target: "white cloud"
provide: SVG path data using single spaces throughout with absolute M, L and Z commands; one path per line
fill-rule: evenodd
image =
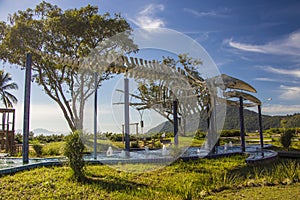
M 300 69 L 282 69 L 276 68 L 269 66 L 258 66 L 261 68 L 265 70 L 266 71 L 278 74 L 287 75 L 293 76 L 297 78 L 300 78 Z
M 150 4 L 141 11 L 138 14 L 135 19 L 130 19 L 132 22 L 141 28 L 161 28 L 165 26 L 165 24 L 164 20 L 156 16 L 155 16 L 157 12 L 161 12 L 164 11 L 164 5 L 160 4 Z
M 277 81 L 279 80 L 270 78 L 264 77 L 260 77 L 262 78 L 256 78 L 253 80 L 261 81 L 274 82 L 279 82 Z
M 240 50 L 253 52 L 262 53 L 266 53 L 266 51 L 264 49 L 257 45 L 245 44 L 231 41 L 233 40 L 231 38 L 230 40 L 226 40 L 226 41 L 230 46 Z
M 280 99 L 287 100 L 296 100 L 300 98 L 300 87 L 292 86 L 288 86 L 282 85 L 281 84 L 280 89 L 282 92 L 280 96 L 279 97 Z
M 186 8 L 182 9 L 186 12 L 193 14 L 194 16 L 201 17 L 205 17 L 218 16 L 217 12 L 213 11 L 205 12 L 201 12 L 188 8 Z
M 272 104 L 273 105 L 263 106 L 262 109 L 263 114 L 274 115 L 282 115 L 298 113 L 300 112 L 300 105 L 288 105 Z
M 191 14 L 195 16 L 200 18 L 201 17 L 226 17 L 230 11 L 231 10 L 225 7 L 223 7 L 223 8 L 215 10 L 207 11 L 199 11 L 189 8 L 183 8 L 183 11 Z
M 284 55 L 299 56 L 300 54 L 300 30 L 297 31 L 292 33 L 288 35 L 281 39 L 276 40 L 265 44 L 260 45 L 248 44 L 236 42 L 231 39 L 225 40 L 226 43 L 230 46 L 237 49 L 244 51 L 260 53 L 278 55 Z

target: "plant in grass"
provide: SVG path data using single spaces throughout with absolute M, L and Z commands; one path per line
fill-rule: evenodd
M 298 170 L 300 166 L 298 162 L 295 160 L 287 160 L 286 162 L 283 162 L 279 165 L 280 167 L 281 168 L 277 171 L 281 173 L 280 174 L 283 183 L 288 183 L 297 182 L 299 179 L 299 174 Z
M 290 144 L 291 146 L 291 141 L 294 134 L 294 131 L 291 129 L 286 129 L 288 130 L 283 130 L 285 131 L 281 134 L 280 141 L 283 147 L 287 150 L 289 150 Z
M 65 142 L 63 141 L 59 142 L 52 142 L 44 144 L 43 147 L 42 152 L 43 156 L 62 156 L 64 154 L 64 150 Z
M 73 171 L 73 178 L 78 181 L 83 181 L 85 177 L 84 174 L 84 170 L 85 164 L 83 158 L 83 152 L 85 148 L 83 143 L 81 140 L 79 131 L 75 131 L 68 136 L 66 138 L 66 142 L 65 149 L 64 153 L 68 160 L 69 165 Z
M 35 152 L 37 157 L 41 157 L 42 155 L 42 151 L 43 147 L 42 144 L 38 143 L 40 142 L 35 141 L 35 143 L 34 141 L 32 146 Z

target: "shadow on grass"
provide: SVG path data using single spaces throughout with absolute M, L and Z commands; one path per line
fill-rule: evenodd
M 91 176 L 86 176 L 81 182 L 84 184 L 89 184 L 96 185 L 100 188 L 105 190 L 109 192 L 118 191 L 131 191 L 138 190 L 144 188 L 149 187 L 149 186 L 145 184 L 141 184 L 131 181 L 129 181 L 125 179 L 119 178 L 115 176 L 108 175 L 98 176 L 95 175 Z

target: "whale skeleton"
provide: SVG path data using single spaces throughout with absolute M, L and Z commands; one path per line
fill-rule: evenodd
M 172 67 L 154 60 L 145 60 L 141 58 L 124 56 L 125 55 L 97 55 L 97 51 L 92 53 L 94 54 L 86 58 L 81 58 L 61 57 L 43 52 L 35 49 L 29 49 L 34 53 L 39 55 L 49 60 L 65 65 L 78 68 L 79 73 L 88 73 L 92 76 L 95 72 L 99 73 L 114 73 L 118 74 L 122 73 L 126 76 L 138 80 L 160 81 L 163 86 L 167 88 L 167 92 L 173 95 L 173 100 L 177 99 L 179 103 L 178 105 L 181 111 L 185 115 L 191 115 L 195 113 L 200 113 L 204 106 L 198 98 L 208 91 L 206 81 L 195 79 L 188 70 L 184 70 L 179 67 Z M 162 98 L 164 90 L 161 90 L 159 96 Z M 202 94 L 195 94 L 195 90 Z

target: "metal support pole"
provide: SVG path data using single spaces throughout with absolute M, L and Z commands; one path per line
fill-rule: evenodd
M 96 71 L 94 74 L 94 85 L 95 89 L 94 94 L 94 158 L 96 161 L 97 157 L 97 97 L 98 81 L 98 74 Z
M 175 146 L 178 146 L 178 115 L 177 117 L 178 109 L 178 100 L 174 100 L 176 101 L 173 101 L 173 113 L 174 129 L 174 142 Z
M 138 127 L 139 123 L 135 123 L 136 129 L 136 140 L 138 146 L 139 144 L 139 138 Z
M 262 118 L 261 109 L 261 105 L 258 105 L 258 109 L 259 125 L 259 129 L 260 139 L 261 151 L 261 155 L 264 156 L 263 148 L 264 146 L 263 136 L 262 125 Z
M 129 79 L 126 77 L 125 76 L 124 83 L 124 110 L 125 128 L 125 149 L 126 157 L 130 157 L 130 132 L 129 125 L 130 127 L 129 112 Z
M 207 111 L 206 109 L 207 113 L 207 122 L 206 120 L 207 124 L 207 133 L 208 137 L 207 144 L 210 149 L 211 145 L 211 131 L 212 133 L 211 128 L 211 116 L 209 112 L 211 106 L 209 105 L 207 105 Z
M 245 152 L 245 134 L 244 121 L 243 106 L 243 97 L 241 96 L 239 97 L 240 101 L 240 105 L 239 109 L 240 117 L 240 130 L 241 142 L 242 152 Z
M 122 143 L 123 145 L 125 141 L 124 140 L 125 135 L 124 124 L 122 124 Z
M 212 96 L 213 107 L 212 112 L 212 133 L 213 131 L 212 136 L 213 136 L 212 138 L 213 148 L 213 152 L 216 152 L 217 147 L 215 146 L 219 146 L 218 141 L 217 125 L 217 121 L 216 117 L 217 117 L 216 105 L 217 107 L 216 100 L 215 96 Z
M 28 158 L 29 152 L 29 132 L 30 112 L 30 102 L 31 82 L 31 69 L 32 57 L 30 53 L 27 53 L 26 56 L 26 64 L 25 81 L 25 85 L 24 104 L 24 109 L 23 128 L 23 145 L 22 150 L 23 164 L 28 164 L 29 162 L 29 156 Z
M 140 121 L 141 130 L 141 134 L 143 134 L 143 130 L 144 124 L 143 120 Z

